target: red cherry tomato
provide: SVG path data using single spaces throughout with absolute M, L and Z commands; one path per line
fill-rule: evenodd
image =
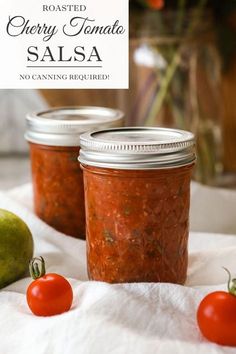
M 208 294 L 201 302 L 198 308 L 197 315 L 197 319 L 198 325 L 202 333 L 209 341 L 222 345 L 232 346 L 236 346 L 236 294 L 235 289 L 236 281 L 234 278 L 232 281 L 233 286 L 230 286 L 231 282 L 231 275 L 229 278 L 228 286 L 229 292 L 222 291 L 218 291 Z
M 45 265 L 44 261 L 42 257 L 39 258 L 41 259 L 35 258 L 31 261 L 30 267 L 30 271 L 32 276 L 35 280 L 30 284 L 27 290 L 27 302 L 29 307 L 33 313 L 38 316 L 50 316 L 60 314 L 69 310 L 71 306 L 73 298 L 73 293 L 72 288 L 68 281 L 62 276 L 54 273 L 45 274 Z M 41 263 L 41 270 L 39 270 L 38 263 L 35 263 L 38 259 Z

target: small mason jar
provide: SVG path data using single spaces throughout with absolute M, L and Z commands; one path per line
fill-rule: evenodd
M 86 225 L 88 274 L 90 279 L 112 283 L 133 282 L 168 282 L 182 284 L 186 281 L 188 257 L 189 214 L 191 173 L 195 160 L 195 146 L 193 134 L 185 131 L 161 128 L 121 128 L 105 130 L 83 134 L 80 141 L 81 147 L 79 160 L 83 168 L 85 195 Z
M 36 214 L 47 223 L 62 233 L 78 238 L 85 239 L 85 220 L 83 179 L 82 172 L 78 163 L 79 145 L 79 138 L 80 134 L 93 129 L 122 126 L 123 120 L 123 113 L 119 111 L 111 109 L 98 107 L 66 107 L 64 108 L 57 108 L 38 113 L 29 114 L 26 119 L 27 123 L 27 130 L 25 137 L 30 146 L 30 151 L 34 197 L 34 205 Z

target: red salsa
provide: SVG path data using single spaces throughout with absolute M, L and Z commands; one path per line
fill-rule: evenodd
M 90 279 L 112 283 L 135 282 L 168 282 L 182 284 L 186 281 L 188 258 L 189 210 L 190 198 L 190 184 L 191 174 L 195 159 L 194 137 L 191 133 L 174 129 L 133 127 L 112 129 L 83 134 L 80 140 L 81 147 L 79 159 L 83 168 L 84 180 L 88 273 Z
M 78 158 L 80 149 L 79 144 L 79 138 L 82 133 L 89 131 L 98 127 L 112 127 L 122 125 L 123 117 L 123 113 L 119 111 L 111 109 L 99 107 L 67 107 L 63 108 L 56 108 L 43 112 L 31 114 L 27 116 L 27 131 L 25 136 L 30 146 L 30 150 L 35 212 L 41 219 L 62 233 L 81 239 L 85 239 L 85 220 L 84 197 L 83 175 L 78 162 Z
M 188 255 L 189 210 L 190 188 L 190 182 L 192 166 L 187 166 L 178 168 L 141 171 L 103 169 L 84 166 L 84 177 L 87 223 L 87 248 L 88 272 L 90 279 L 113 283 L 132 282 L 169 282 L 183 284 L 186 279 Z
M 30 143 L 30 148 L 33 188 L 34 192 L 34 200 L 35 212 L 40 218 L 53 227 L 63 233 L 78 238 L 85 239 L 85 223 L 84 200 L 83 175 L 78 163 L 79 147 L 55 147 Z

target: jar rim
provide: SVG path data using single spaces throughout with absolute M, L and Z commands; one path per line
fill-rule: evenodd
M 195 149 L 195 142 L 194 135 L 190 132 L 176 129 L 153 127 L 128 127 L 124 128 L 118 128 L 96 131 L 80 135 L 80 144 L 81 148 L 80 153 L 79 160 L 82 165 L 86 165 L 98 167 L 125 169 L 149 169 L 184 166 L 192 163 L 196 160 Z
M 118 127 L 123 124 L 124 114 L 122 111 L 106 107 L 88 106 L 67 106 L 63 107 L 57 107 L 43 111 L 30 113 L 26 117 L 26 128 L 25 139 L 30 142 L 44 145 L 57 146 L 79 146 L 79 135 L 88 131 L 101 128 Z

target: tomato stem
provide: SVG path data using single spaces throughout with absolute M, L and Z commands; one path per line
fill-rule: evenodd
M 35 280 L 45 275 L 46 273 L 45 262 L 43 258 L 43 257 L 39 256 L 41 257 L 36 257 L 32 259 L 31 260 L 29 264 L 29 269 L 31 277 Z M 38 265 L 40 264 L 40 266 Z M 39 261 L 39 264 L 38 263 Z
M 231 274 L 229 270 L 227 268 L 223 267 L 223 268 L 227 273 L 229 277 L 228 276 L 228 281 L 227 285 L 228 289 L 228 292 L 233 295 L 236 296 L 236 281 L 235 277 L 234 279 L 232 279 Z

